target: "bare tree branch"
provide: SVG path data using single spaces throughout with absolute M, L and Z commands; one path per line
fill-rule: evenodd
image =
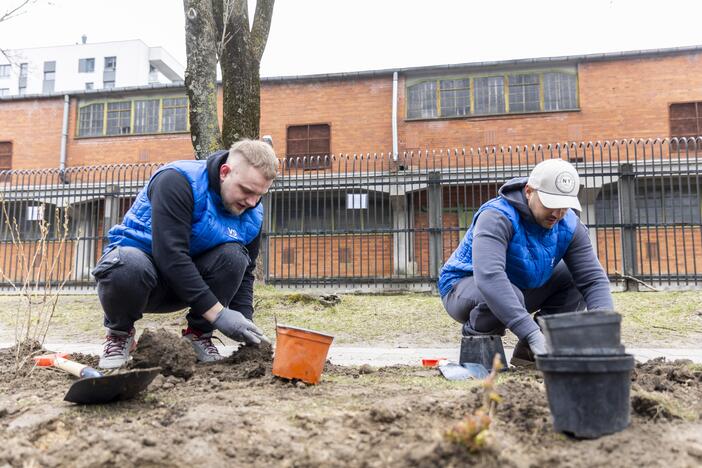
M 5 12 L 0 18 L 0 22 L 6 21 L 10 19 L 20 15 L 26 13 L 21 10 L 30 3 L 35 3 L 37 0 L 23 0 L 20 4 L 13 8 Z

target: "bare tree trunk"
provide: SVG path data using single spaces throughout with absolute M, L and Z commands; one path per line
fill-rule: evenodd
M 226 30 L 220 63 L 222 69 L 223 89 L 223 123 L 222 136 L 224 144 L 228 146 L 234 142 L 243 138 L 258 138 L 260 127 L 260 63 L 267 41 L 271 23 L 274 0 L 258 0 L 253 25 L 249 31 L 248 9 L 246 0 L 234 0 L 233 13 L 228 17 L 229 21 L 225 26 Z
M 217 90 L 216 75 L 217 53 L 216 24 L 213 13 L 213 0 L 184 0 L 187 65 L 185 73 L 185 84 L 190 104 L 190 129 L 192 142 L 195 153 L 197 159 L 203 159 L 213 152 L 223 148 L 222 140 L 219 127 L 217 108 Z

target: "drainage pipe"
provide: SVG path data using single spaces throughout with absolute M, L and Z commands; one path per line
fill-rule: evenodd
M 392 141 L 393 161 L 398 161 L 398 137 L 397 118 L 398 84 L 398 73 L 393 71 L 392 105 Z
M 61 139 L 60 154 L 59 168 L 62 174 L 65 169 L 66 163 L 67 138 L 68 134 L 68 124 L 70 104 L 70 98 L 67 93 L 64 97 L 64 101 L 63 118 Z

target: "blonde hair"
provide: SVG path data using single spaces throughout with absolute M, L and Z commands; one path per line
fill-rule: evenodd
M 234 154 L 238 154 L 251 166 L 259 170 L 266 179 L 273 180 L 276 178 L 278 165 L 279 163 L 273 148 L 267 143 L 257 140 L 243 139 L 233 144 L 230 149 L 227 161 L 229 163 Z

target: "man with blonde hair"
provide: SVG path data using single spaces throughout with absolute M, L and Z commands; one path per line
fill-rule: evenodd
M 108 234 L 109 242 L 102 257 L 92 272 L 98 284 L 98 295 L 104 311 L 104 323 L 107 333 L 99 368 L 118 368 L 127 362 L 136 345 L 134 324 L 145 313 L 171 312 L 188 307 L 187 326 L 182 335 L 191 341 L 199 361 L 208 362 L 223 358 L 211 341 L 215 328 L 233 340 L 255 345 L 268 340 L 253 322 L 253 272 L 259 249 L 263 210 L 260 200 L 275 179 L 278 161 L 272 147 L 261 141 L 243 140 L 234 144 L 230 149 L 214 153 L 205 160 L 188 160 L 172 162 L 157 170 L 140 193 L 120 224 L 113 227 Z

